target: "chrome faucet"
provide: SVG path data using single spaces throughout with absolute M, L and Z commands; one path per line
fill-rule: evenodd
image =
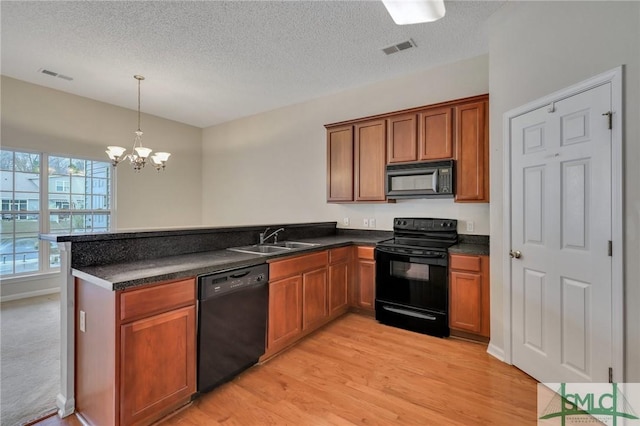
M 267 227 L 264 232 L 260 233 L 259 236 L 259 244 L 265 244 L 267 240 L 271 238 L 272 236 L 274 239 L 274 244 L 277 243 L 277 236 L 279 232 L 284 231 L 284 228 L 280 228 L 274 231 L 268 235 L 266 235 L 270 228 L 271 227 Z

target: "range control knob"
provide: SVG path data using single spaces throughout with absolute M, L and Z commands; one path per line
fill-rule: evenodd
M 256 278 L 256 282 L 259 282 L 263 280 L 264 279 L 264 275 L 260 274 L 262 275 L 258 275 Z

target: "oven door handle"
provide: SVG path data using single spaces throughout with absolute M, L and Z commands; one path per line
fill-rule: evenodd
M 396 308 L 388 306 L 383 305 L 382 308 L 385 310 L 398 314 L 410 316 L 421 319 L 425 319 L 429 320 L 434 321 L 437 319 L 435 316 L 429 315 L 403 309 Z
M 444 259 L 444 257 L 440 254 L 429 255 L 410 253 L 405 253 L 397 251 L 393 249 L 388 249 L 377 245 L 376 250 L 385 253 L 395 255 L 408 257 L 412 259 Z M 418 261 L 417 263 L 423 263 Z

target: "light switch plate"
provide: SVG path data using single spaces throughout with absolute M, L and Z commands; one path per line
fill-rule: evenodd
M 466 224 L 466 231 L 469 232 L 473 232 L 474 230 L 474 222 L 472 221 L 467 221 Z
M 350 222 L 350 219 L 348 217 L 344 217 L 343 220 L 343 225 L 345 226 L 349 226 Z
M 363 226 L 365 227 L 369 227 L 369 220 L 368 218 L 364 218 L 363 221 Z
M 375 228 L 376 226 L 376 219 L 374 218 L 370 218 L 369 221 L 369 227 L 371 228 Z

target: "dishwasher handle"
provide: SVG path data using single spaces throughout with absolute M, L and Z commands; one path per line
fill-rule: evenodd
M 266 285 L 268 281 L 268 264 L 259 265 L 234 269 L 212 274 L 199 276 L 198 279 L 198 290 L 199 300 L 206 300 L 210 298 L 217 297 L 230 293 L 257 286 Z

